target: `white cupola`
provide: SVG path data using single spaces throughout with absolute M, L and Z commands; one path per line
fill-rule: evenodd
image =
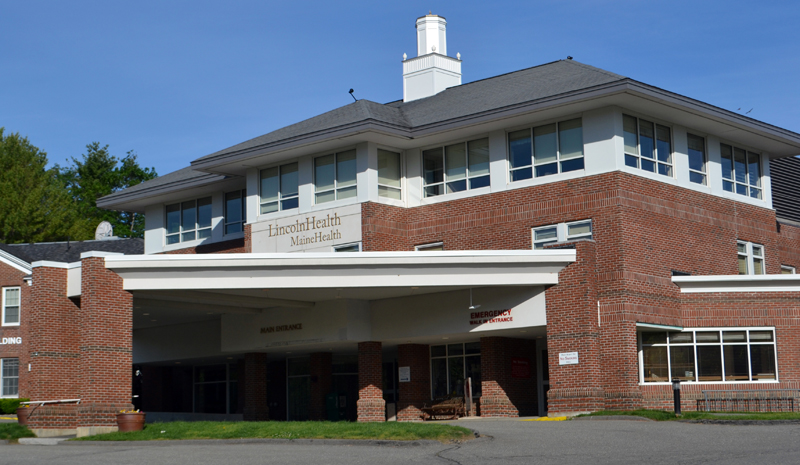
M 461 66 L 460 53 L 457 58 L 447 57 L 446 30 L 446 18 L 437 15 L 429 14 L 417 19 L 416 24 L 418 57 L 408 59 L 404 53 L 403 58 L 403 78 L 404 102 L 411 101 L 432 96 L 450 87 L 461 85 Z

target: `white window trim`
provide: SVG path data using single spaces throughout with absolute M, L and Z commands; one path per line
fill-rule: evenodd
M 211 239 L 213 234 L 214 221 L 213 212 L 213 196 L 209 195 L 192 199 L 181 200 L 181 201 L 164 204 L 164 247 L 176 247 L 182 244 L 188 244 L 199 243 L 202 241 Z M 201 228 L 198 225 L 197 201 L 206 199 L 211 200 L 212 216 L 212 221 L 210 226 Z M 183 203 L 192 201 L 195 203 L 195 225 L 194 229 L 188 230 L 183 230 L 182 211 L 182 207 Z M 178 210 L 180 214 L 179 229 L 178 233 L 170 233 L 167 231 L 168 223 L 168 207 L 178 204 Z M 183 234 L 191 231 L 195 231 L 195 239 L 187 240 L 183 241 Z M 198 238 L 198 235 L 201 230 L 209 230 L 210 236 L 203 238 Z M 173 243 L 168 243 L 168 237 L 177 235 L 180 241 Z
M 355 252 L 362 252 L 362 242 L 353 242 L 355 243 L 351 243 L 336 245 L 332 246 L 332 251 L 334 252 L 338 252 L 340 248 L 341 249 L 348 248 L 353 246 L 357 246 L 358 250 Z
M 440 241 L 441 242 L 436 242 L 417 245 L 415 247 L 415 251 L 424 251 L 428 249 L 440 247 L 444 250 L 444 243 Z
M 536 249 L 536 244 L 554 244 L 572 241 L 583 238 L 592 239 L 594 231 L 591 219 L 584 219 L 575 221 L 536 227 L 531 229 L 532 249 Z M 557 229 L 557 235 L 556 240 L 549 239 L 537 241 L 535 233 L 545 229 L 555 228 Z M 568 234 L 569 226 L 589 222 L 590 233 L 574 234 L 572 235 Z
M 314 181 L 312 194 L 313 196 L 313 205 L 323 205 L 327 208 L 331 207 L 338 206 L 337 202 L 344 201 L 358 201 L 358 152 L 356 147 L 352 147 L 313 157 L 311 165 L 313 178 Z M 333 188 L 320 191 L 316 191 L 316 160 L 330 155 L 334 155 L 334 184 Z M 356 151 L 356 180 L 355 184 L 342 187 L 339 186 L 338 160 L 340 154 L 350 151 Z M 339 199 L 339 191 L 350 188 L 355 186 L 355 195 L 344 199 Z M 334 199 L 329 201 L 321 202 L 317 202 L 317 195 L 330 192 L 334 192 Z
M 223 209 L 222 228 L 223 236 L 230 238 L 244 234 L 245 225 L 247 224 L 247 194 L 246 189 L 235 189 L 235 190 L 224 192 L 222 197 Z M 242 217 L 241 221 L 233 222 L 227 222 L 228 215 L 227 212 L 227 194 L 233 193 L 238 191 L 240 194 L 242 213 Z M 242 226 L 241 231 L 230 233 L 227 232 L 227 225 L 236 224 L 240 222 Z
M 748 267 L 746 275 L 756 275 L 755 271 L 754 262 L 756 258 L 760 258 L 762 262 L 762 272 L 760 275 L 766 274 L 766 265 L 765 248 L 763 245 L 745 241 L 737 241 L 737 245 L 746 245 L 746 253 L 738 252 L 738 246 L 737 249 L 737 267 L 738 265 L 738 258 L 743 255 L 747 260 L 747 267 Z M 754 248 L 761 248 L 761 257 L 755 257 L 754 252 Z
M 0 359 L 0 398 L 19 398 L 19 358 L 6 358 Z M 17 394 L 15 395 L 2 395 L 2 390 L 5 379 L 2 374 L 6 360 L 16 360 L 18 365 L 18 374 L 16 378 L 18 383 Z
M 720 141 L 720 176 L 722 180 L 722 188 L 723 192 L 740 197 L 746 197 L 756 201 L 764 201 L 766 197 L 764 186 L 764 173 L 765 169 L 763 165 L 764 158 L 761 153 L 744 147 L 744 146 L 723 141 Z M 746 181 L 743 183 L 736 180 L 735 163 L 735 149 L 745 150 L 745 161 Z M 725 178 L 722 172 L 722 164 L 724 163 L 722 155 L 722 144 L 731 147 L 731 164 L 732 179 Z M 749 161 L 751 154 L 756 156 L 760 174 L 757 185 L 750 184 L 750 165 Z M 743 185 L 746 189 L 746 194 L 739 193 L 737 189 L 737 185 Z M 751 196 L 751 189 L 756 189 L 759 193 L 758 197 Z M 724 188 L 726 181 L 732 184 L 732 190 L 728 190 Z
M 299 160 L 294 162 L 279 164 L 258 169 L 258 215 L 260 216 L 273 215 L 273 214 L 285 211 L 294 211 L 299 209 L 299 190 L 300 164 Z M 278 192 L 278 197 L 277 201 L 264 201 L 261 189 L 262 176 L 262 172 L 272 168 L 278 168 L 278 183 L 279 187 Z M 297 164 L 298 188 L 298 192 L 292 195 L 284 196 L 283 191 L 281 169 L 285 166 L 291 165 L 292 164 Z M 278 210 L 267 213 L 262 213 L 261 209 L 263 205 L 274 202 L 277 202 L 278 206 Z M 298 206 L 296 207 L 285 209 L 283 207 L 283 201 L 288 199 L 298 198 Z
M 628 153 L 625 149 L 623 143 L 623 151 L 625 157 L 629 156 L 637 158 L 637 167 L 629 166 L 623 158 L 623 165 L 629 168 L 650 173 L 662 177 L 670 178 L 674 179 L 676 177 L 675 168 L 674 128 L 670 125 L 660 123 L 650 118 L 641 118 L 632 114 L 627 113 L 623 113 L 623 123 L 625 115 L 636 119 L 637 154 Z M 643 157 L 640 140 L 641 138 L 641 128 L 640 123 L 641 119 L 653 124 L 654 132 L 653 136 L 654 144 L 654 158 Z M 662 162 L 658 160 L 658 134 L 657 136 L 658 126 L 666 127 L 670 132 L 670 155 L 671 163 Z M 641 167 L 641 160 L 643 159 L 650 160 L 655 164 L 655 171 L 648 171 Z M 670 175 L 661 174 L 658 169 L 659 165 L 665 165 L 670 167 Z
M 784 270 L 791 272 L 785 274 L 796 274 L 796 268 L 792 266 L 786 265 L 781 265 L 781 269 L 783 273 Z
M 2 289 L 2 326 L 20 326 L 21 317 L 22 313 L 22 296 L 21 287 L 6 287 Z M 9 290 L 18 290 L 19 294 L 18 317 L 19 321 L 15 323 L 6 323 L 6 295 Z
M 490 143 L 490 138 L 485 136 L 452 143 L 437 145 L 420 150 L 421 169 L 422 175 L 421 179 L 422 189 L 422 199 L 430 199 L 439 198 L 446 196 L 462 194 L 466 192 L 475 191 L 482 189 L 486 189 L 491 187 L 491 152 L 489 158 L 489 172 L 484 174 L 474 175 L 470 175 L 469 148 L 469 143 L 479 141 L 485 139 Z M 461 144 L 465 145 L 465 177 L 448 182 L 447 176 L 446 147 Z M 441 147 L 442 153 L 443 181 L 426 185 L 425 176 L 424 155 L 426 151 L 434 150 Z M 456 182 L 464 179 L 466 187 L 464 190 L 450 193 L 447 192 L 447 183 Z M 470 185 L 470 180 L 483 177 L 489 177 L 489 185 L 473 188 Z M 427 196 L 426 188 L 442 185 L 443 190 L 443 194 Z
M 699 138 L 703 140 L 703 171 L 700 171 L 689 168 L 689 183 L 697 185 L 708 186 L 708 181 L 709 177 L 708 170 L 708 148 L 707 137 L 701 136 L 695 133 L 687 132 L 687 164 L 690 163 L 689 158 L 689 149 L 688 142 L 690 137 L 695 137 Z M 703 177 L 703 183 L 696 183 L 691 180 L 691 173 L 695 173 Z
M 772 345 L 775 359 L 775 379 L 773 380 L 725 381 L 725 368 L 724 351 L 721 349 L 722 381 L 681 381 L 682 384 L 691 384 L 695 385 L 714 384 L 726 385 L 739 384 L 771 384 L 780 382 L 778 361 L 777 334 L 774 326 L 752 327 L 714 327 L 686 328 L 682 331 L 675 332 L 698 332 L 721 331 L 748 331 L 748 342 L 744 343 L 739 342 L 731 343 L 718 342 L 706 343 L 700 343 L 696 342 L 696 334 L 693 338 L 694 343 L 673 344 L 677 346 L 694 346 L 695 374 L 695 379 L 698 375 L 697 364 L 697 346 L 748 345 L 748 376 L 752 378 L 752 366 L 749 347 L 753 345 Z M 671 381 L 661 382 L 644 382 L 644 360 L 641 330 L 637 335 L 639 370 L 639 385 L 644 386 L 671 385 Z M 749 331 L 773 331 L 773 342 L 756 343 L 749 342 Z M 673 345 L 668 342 L 663 344 L 647 344 L 648 347 L 657 346 L 667 347 L 667 359 L 669 377 L 670 381 L 672 377 L 671 356 L 669 348 Z
M 579 116 L 548 122 L 534 126 L 520 128 L 506 131 L 506 144 L 508 171 L 508 183 L 513 184 L 538 179 L 547 178 L 569 173 L 585 173 L 586 169 L 586 162 L 585 143 L 583 136 L 583 119 L 581 114 Z M 583 169 L 574 170 L 563 172 L 561 164 L 563 160 L 561 158 L 560 135 L 559 124 L 579 118 L 581 121 L 582 140 L 583 154 L 580 158 L 584 160 L 584 165 Z M 547 164 L 553 163 L 552 161 L 538 164 L 535 161 L 534 129 L 551 124 L 556 124 L 556 163 L 558 171 L 549 175 L 541 176 L 536 175 L 536 167 Z M 511 166 L 511 154 L 509 137 L 510 133 L 521 131 L 526 129 L 530 132 L 531 150 L 530 164 L 513 168 Z M 513 180 L 513 172 L 522 170 L 527 168 L 531 168 L 531 177 L 518 180 Z M 567 159 L 572 161 L 578 157 Z

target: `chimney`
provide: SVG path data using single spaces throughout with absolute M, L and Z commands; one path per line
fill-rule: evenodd
M 429 14 L 416 20 L 418 57 L 406 59 L 404 54 L 403 69 L 403 78 L 404 102 L 411 101 L 432 96 L 450 87 L 461 85 L 461 66 L 460 53 L 457 58 L 447 57 L 446 32 L 446 18 L 437 15 Z

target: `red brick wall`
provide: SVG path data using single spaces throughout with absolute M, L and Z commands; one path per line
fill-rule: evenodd
M 416 344 L 399 344 L 398 349 L 398 367 L 410 367 L 410 382 L 398 382 L 399 392 L 397 414 L 398 421 L 423 421 L 421 408 L 426 404 L 430 405 L 431 396 L 430 373 L 430 350 L 428 345 Z
M 779 250 L 780 264 L 794 267 L 800 273 L 800 227 L 781 223 L 777 225 L 779 233 L 778 246 Z
M 244 421 L 264 421 L 269 420 L 269 409 L 267 397 L 267 355 L 264 353 L 245 353 L 244 368 L 245 373 L 243 381 L 244 385 L 243 414 Z
M 331 392 L 332 382 L 332 355 L 329 351 L 310 354 L 310 391 L 309 414 L 311 420 L 325 420 L 328 418 L 326 408 L 326 396 Z
M 385 421 L 385 404 L 382 391 L 382 342 L 358 342 L 358 373 L 359 399 L 357 403 L 357 418 L 359 422 Z
M 530 340 L 501 337 L 481 337 L 481 381 L 482 395 L 480 399 L 480 416 L 485 417 L 506 417 L 531 416 L 538 413 L 538 393 L 536 373 L 536 345 L 535 340 Z M 514 359 L 527 359 L 530 369 L 530 377 L 526 378 L 513 377 L 512 366 Z

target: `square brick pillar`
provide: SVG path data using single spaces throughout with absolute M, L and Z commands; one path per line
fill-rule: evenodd
M 410 382 L 404 382 L 398 383 L 399 389 L 399 399 L 397 413 L 397 421 L 423 421 L 423 415 L 420 409 L 425 402 L 430 402 L 431 398 L 430 375 L 430 350 L 428 345 L 414 344 L 403 344 L 398 346 L 398 367 L 410 367 Z
M 382 391 L 382 343 L 372 341 L 358 343 L 358 361 L 359 399 L 357 403 L 357 422 L 380 422 L 385 421 L 385 402 Z
M 510 355 L 507 349 L 507 338 L 501 337 L 484 337 L 480 338 L 481 346 L 481 384 L 482 394 L 480 400 L 480 417 L 519 417 L 519 411 L 509 398 L 506 390 L 509 386 L 511 375 L 510 370 L 511 364 Z
M 311 420 L 322 421 L 328 418 L 326 410 L 326 396 L 330 393 L 332 386 L 332 355 L 329 351 L 328 352 L 312 353 L 310 356 L 310 395 L 309 414 Z
M 592 241 L 577 241 L 571 244 L 553 246 L 548 248 L 574 247 L 576 251 L 576 261 L 566 267 L 559 273 L 558 284 L 546 290 L 547 339 L 549 366 L 548 416 L 560 416 L 600 410 L 604 408 L 603 374 L 600 368 L 600 333 L 598 323 L 598 301 L 596 259 L 596 244 Z M 578 364 L 559 365 L 559 353 L 578 352 Z
M 246 353 L 244 360 L 244 398 L 243 419 L 246 421 L 265 421 L 269 420 L 269 411 L 267 395 L 267 355 L 264 353 Z
M 123 289 L 123 279 L 105 267 L 105 254 L 96 252 L 82 254 L 81 277 L 81 295 L 79 316 L 80 328 L 80 373 L 81 403 L 78 407 L 78 436 L 117 430 L 116 415 L 121 409 L 132 409 L 132 385 L 131 381 L 132 365 L 132 315 L 133 299 L 131 294 Z

